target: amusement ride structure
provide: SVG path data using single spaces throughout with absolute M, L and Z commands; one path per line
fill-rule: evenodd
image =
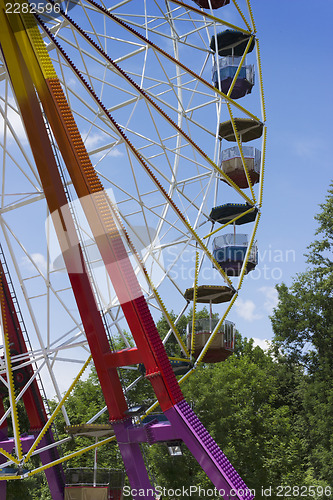
M 13 4 L 0 0 L 0 108 L 2 123 L 0 133 L 2 164 L 0 282 L 2 341 L 0 373 L 0 496 L 5 499 L 7 480 L 20 480 L 45 471 L 52 499 L 75 498 L 73 490 L 85 489 L 87 498 L 114 498 L 107 487 L 99 496 L 85 484 L 66 484 L 64 473 L 66 459 L 117 441 L 131 488 L 148 492 L 144 498 L 155 498 L 140 443 L 185 444 L 224 498 L 252 499 L 246 485 L 182 396 L 181 385 L 201 362 L 222 362 L 234 351 L 235 335 L 234 324 L 226 319 L 246 276 L 257 264 L 256 232 L 261 211 L 266 133 L 259 45 L 250 0 L 127 0 L 119 1 L 83 0 L 34 3 L 21 0 Z M 106 404 L 89 421 L 73 427 L 65 407 L 68 397 L 91 361 L 95 367 Z M 148 408 L 133 403 L 129 393 L 136 384 L 151 383 L 157 401 Z M 60 445 L 78 432 L 95 438 L 90 446 L 62 457 Z M 60 442 L 52 426 L 61 411 L 70 436 Z M 186 335 L 178 331 L 178 321 L 193 308 Z M 129 387 L 125 387 L 121 374 L 124 368 L 138 373 Z M 155 323 L 164 316 L 170 331 L 161 339 Z M 28 435 L 19 431 L 23 407 L 30 426 Z M 199 304 L 207 304 L 210 312 L 206 320 L 197 316 Z M 99 425 L 99 418 L 108 411 L 110 426 Z M 40 466 L 32 467 L 30 457 L 40 457 Z M 51 397 L 58 403 L 52 412 L 47 404 Z M 239 224 L 247 228 L 247 234 L 235 232 Z

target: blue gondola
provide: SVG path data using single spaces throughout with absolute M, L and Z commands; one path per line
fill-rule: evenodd
M 183 375 L 187 373 L 192 367 L 192 364 L 187 360 L 175 359 L 169 358 L 171 366 L 175 375 Z
M 214 86 L 226 94 L 227 94 L 235 75 L 242 57 L 227 56 L 219 59 L 218 64 L 214 64 L 212 72 L 212 78 Z M 233 99 L 238 99 L 243 97 L 251 92 L 255 82 L 254 77 L 254 65 L 243 65 L 238 75 L 237 79 L 230 96 Z
M 248 236 L 245 234 L 225 234 L 225 235 L 217 237 L 213 240 L 213 254 L 220 267 L 225 271 L 228 276 L 239 276 L 244 262 L 248 247 Z M 256 267 L 258 260 L 257 244 L 255 242 L 250 252 L 246 267 L 246 273 L 250 272 Z
M 222 56 L 214 66 L 212 73 L 212 78 L 214 85 L 224 93 L 228 93 L 230 87 L 239 66 L 241 59 L 250 39 L 249 35 L 243 33 L 236 30 L 226 30 L 211 37 L 210 48 L 215 52 L 217 51 L 218 55 Z M 230 96 L 233 100 L 243 97 L 251 92 L 254 85 L 254 65 L 243 64 L 238 75 Z M 255 42 L 253 37 L 248 53 L 253 50 Z
M 5 468 L 0 468 L 0 475 L 1 477 L 12 476 L 19 476 L 25 474 L 26 474 L 30 471 L 27 469 L 22 469 L 10 467 L 3 467 Z
M 168 422 L 168 420 L 166 416 L 162 413 L 158 414 L 150 414 L 143 418 L 142 423 L 146 424 L 147 423 L 155 421 L 160 422 Z

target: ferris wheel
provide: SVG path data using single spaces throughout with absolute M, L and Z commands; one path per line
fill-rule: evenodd
M 246 276 L 257 265 L 256 233 L 261 211 L 266 135 L 259 43 L 250 2 L 219 0 L 178 1 L 140 0 L 105 3 L 92 0 L 39 4 L 20 2 L 11 7 L 1 2 L 0 73 L 2 127 L 0 133 L 2 162 L 0 284 L 3 342 L 0 372 L 1 392 L 0 410 L 2 491 L 12 476 L 23 478 L 45 470 L 53 499 L 64 498 L 63 462 L 72 456 L 60 457 L 52 425 L 61 411 L 70 434 L 76 433 L 66 411 L 66 399 L 93 359 L 107 405 L 79 429 L 87 435 L 103 437 L 86 449 L 93 449 L 117 440 L 132 488 L 151 489 L 139 442 L 185 443 L 216 486 L 228 495 L 234 489 L 236 498 L 250 498 L 244 483 L 188 406 L 179 387 L 201 362 L 221 362 L 233 353 L 235 340 L 234 325 L 226 319 Z M 127 404 L 131 387 L 144 380 L 152 384 L 157 400 L 148 409 Z M 23 400 L 32 432 L 22 437 L 17 407 Z M 168 418 L 161 423 L 157 418 L 140 427 L 135 423 L 158 408 Z M 130 387 L 123 387 L 119 367 L 138 371 Z M 162 343 L 154 323 L 163 315 L 170 329 Z M 111 423 L 104 436 L 97 422 L 106 410 Z M 178 331 L 178 321 L 192 310 L 185 335 Z M 30 458 L 38 453 L 42 465 L 34 469 L 26 468 Z M 58 404 L 53 414 L 48 410 L 45 400 L 56 397 Z M 208 318 L 197 318 L 201 303 L 209 306 Z M 8 437 L 8 421 L 13 429 L 13 437 Z M 246 227 L 246 234 L 238 232 L 238 225 Z M 1 403 L 6 398 L 8 409 Z

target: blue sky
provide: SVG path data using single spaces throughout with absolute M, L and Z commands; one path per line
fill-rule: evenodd
M 249 275 L 236 306 L 229 316 L 234 321 L 243 336 L 269 340 L 273 334 L 268 316 L 276 299 L 272 286 L 283 281 L 289 285 L 296 273 L 303 271 L 306 267 L 304 253 L 308 244 L 312 241 L 316 226 L 314 215 L 320 210 L 318 205 L 324 201 L 328 187 L 333 177 L 332 160 L 330 153 L 330 146 L 332 139 L 332 83 L 333 79 L 331 21 L 333 13 L 333 2 L 325 0 L 315 2 L 295 0 L 253 0 L 252 4 L 261 48 L 268 131 L 265 184 L 263 213 L 258 231 L 258 242 L 261 259 L 257 274 Z
M 305 269 L 304 253 L 313 236 L 316 226 L 314 216 L 319 210 L 318 205 L 323 201 L 332 176 L 332 167 L 330 153 L 332 103 L 331 90 L 333 71 L 331 60 L 332 49 L 331 26 L 333 4 L 328 0 L 318 0 L 315 5 L 308 0 L 251 0 L 260 43 L 268 128 L 264 198 L 262 216 L 257 235 L 260 262 L 256 270 L 248 275 L 228 319 L 233 320 L 242 335 L 262 340 L 272 338 L 272 331 L 269 316 L 277 299 L 274 286 L 282 281 L 290 284 L 293 276 Z M 168 306 L 173 308 L 172 297 L 164 297 Z M 224 19 L 224 8 L 216 12 Z M 239 103 L 247 106 L 249 96 Z M 123 169 L 123 159 L 120 155 L 118 162 Z M 226 10 L 226 18 L 235 9 Z M 232 22 L 240 19 L 236 16 L 228 19 Z M 184 287 L 191 286 L 184 280 Z M 250 229 L 244 228 L 239 232 L 245 232 Z M 167 49 L 172 52 L 172 46 Z
M 269 317 L 277 299 L 275 285 L 283 281 L 289 285 L 293 276 L 305 269 L 304 253 L 308 244 L 312 241 L 316 226 L 314 216 L 319 210 L 319 204 L 323 202 L 332 176 L 332 168 L 330 152 L 332 103 L 331 88 L 333 80 L 331 22 L 333 11 L 333 3 L 329 0 L 319 0 L 315 3 L 308 0 L 252 0 L 252 4 L 260 42 L 268 127 L 264 200 L 262 215 L 257 235 L 259 252 L 259 266 L 247 276 L 239 297 L 229 316 L 243 336 L 254 337 L 259 344 L 273 337 Z M 24 217 L 18 220 L 19 229 L 28 241 L 28 249 L 33 259 L 41 269 L 45 270 L 46 247 L 45 243 L 44 214 L 37 203 L 25 207 Z M 113 160 L 113 168 L 123 169 L 123 156 L 116 149 Z M 56 310 L 57 321 L 51 324 L 51 328 L 57 329 L 60 316 L 63 328 L 67 327 L 64 317 Z M 28 280 L 28 290 L 33 296 L 39 282 Z M 46 331 L 46 320 L 40 307 L 41 329 Z M 98 140 L 98 135 L 91 134 L 88 148 L 94 148 L 93 142 Z M 163 297 L 167 305 L 171 310 L 173 297 Z M 13 116 L 16 132 L 21 135 L 21 129 Z M 28 314 L 24 310 L 30 329 L 32 330 Z M 32 271 L 24 269 L 29 275 L 36 271 L 32 267 Z M 182 282 L 184 289 L 192 283 Z M 25 261 L 19 258 L 19 262 L 25 268 Z M 7 220 L 17 215 L 8 213 Z M 226 202 L 240 201 L 226 198 Z M 74 89 L 76 82 L 69 82 Z M 13 249 L 21 252 L 17 245 Z M 195 268 L 185 262 L 185 266 Z M 220 16 L 225 17 L 221 9 Z M 16 287 L 20 295 L 18 283 Z

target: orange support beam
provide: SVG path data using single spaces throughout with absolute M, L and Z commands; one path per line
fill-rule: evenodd
M 169 361 L 137 279 L 127 254 L 118 225 L 110 208 L 111 202 L 104 190 L 99 178 L 92 165 L 60 83 L 55 74 L 51 60 L 32 16 L 22 15 L 26 30 L 30 38 L 31 46 L 25 42 L 21 44 L 25 58 L 30 61 L 29 70 L 52 130 L 94 236 L 105 265 L 120 303 L 147 372 L 157 374 L 150 380 L 163 411 L 184 399 Z M 17 35 L 23 38 L 23 30 Z
M 69 277 L 90 348 L 96 364 L 96 368 L 103 390 L 110 417 L 115 420 L 122 419 L 128 409 L 116 368 L 107 368 L 103 362 L 104 354 L 111 351 L 101 316 L 96 304 L 72 218 L 70 214 L 59 208 L 67 206 L 67 200 L 45 125 L 40 106 L 30 74 L 26 64 L 26 58 L 21 51 L 4 10 L 0 8 L 1 40 L 1 46 L 4 60 L 18 103 L 39 174 L 50 212 L 56 215 L 53 220 L 63 254 Z M 22 29 L 18 35 L 24 35 Z

